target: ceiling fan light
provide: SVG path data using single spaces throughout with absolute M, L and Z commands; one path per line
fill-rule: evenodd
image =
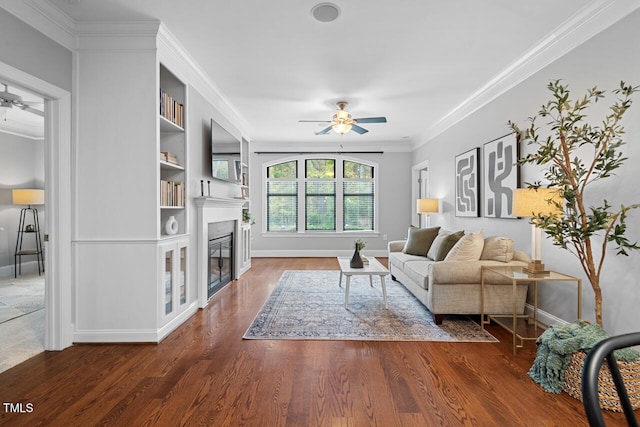
M 350 114 L 346 111 L 342 110 L 336 110 L 335 118 L 339 119 L 346 120 L 350 118 Z
M 351 124 L 343 123 L 337 123 L 332 126 L 332 127 L 335 132 L 341 135 L 343 135 L 351 130 L 352 126 Z

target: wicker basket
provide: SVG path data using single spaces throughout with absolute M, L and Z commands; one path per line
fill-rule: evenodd
M 622 411 L 615 385 L 606 361 L 603 364 L 598 377 L 599 398 L 601 408 L 612 411 L 621 412 Z M 563 385 L 563 390 L 571 396 L 582 401 L 581 384 L 582 372 L 586 355 L 584 352 L 577 352 L 572 354 L 570 362 L 564 376 Z M 619 369 L 624 381 L 630 401 L 634 410 L 640 409 L 640 361 L 633 362 L 618 362 Z

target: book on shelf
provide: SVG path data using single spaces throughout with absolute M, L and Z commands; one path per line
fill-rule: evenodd
M 167 152 L 161 152 L 161 160 L 174 164 L 179 165 L 179 161 L 177 155 L 173 153 Z
M 184 129 L 184 105 L 179 103 L 170 96 L 164 91 L 160 88 L 160 113 L 163 117 L 180 127 Z
M 185 187 L 182 181 L 174 181 L 160 180 L 160 206 L 177 207 L 183 207 L 185 204 Z

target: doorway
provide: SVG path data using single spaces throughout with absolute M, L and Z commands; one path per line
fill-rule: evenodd
M 45 295 L 44 254 L 41 236 L 48 231 L 39 224 L 46 224 L 46 201 L 43 196 L 45 184 L 44 179 L 44 99 L 22 88 L 0 80 L 0 154 L 0 243 L 0 340 L 3 344 L 0 350 L 0 373 L 45 350 L 44 349 L 45 313 L 44 309 Z
M 21 88 L 44 99 L 44 130 L 43 149 L 45 198 L 47 205 L 47 214 L 42 225 L 48 235 L 56 237 L 52 239 L 44 238 L 45 264 L 45 281 L 47 285 L 44 304 L 44 350 L 61 350 L 71 345 L 73 341 L 72 316 L 71 231 L 72 218 L 71 195 L 71 94 L 67 91 L 0 61 L 0 81 Z

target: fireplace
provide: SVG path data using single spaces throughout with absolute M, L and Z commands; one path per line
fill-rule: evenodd
M 240 225 L 242 221 L 242 207 L 245 203 L 245 199 L 240 199 L 209 197 L 197 197 L 195 201 L 198 211 L 197 234 L 198 238 L 197 263 L 198 302 L 200 308 L 206 307 L 213 293 L 237 278 L 240 271 L 239 261 L 242 259 L 239 252 L 243 243 L 239 241 L 240 231 Z
M 234 247 L 233 243 L 234 239 L 235 221 L 227 221 L 208 224 L 208 269 L 207 300 L 216 292 L 233 280 L 235 276 L 234 267 Z

